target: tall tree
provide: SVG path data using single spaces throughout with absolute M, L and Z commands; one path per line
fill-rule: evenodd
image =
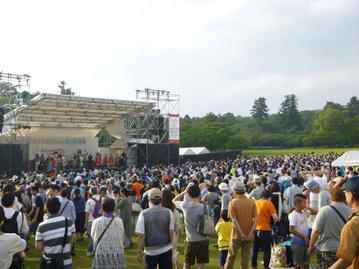
M 260 124 L 262 124 L 265 119 L 268 119 L 269 114 L 268 113 L 269 110 L 266 104 L 266 98 L 262 97 L 257 98 L 259 99 L 255 99 L 254 103 L 251 110 L 251 114 L 254 120 L 258 122 Z
M 342 111 L 344 108 L 341 104 L 329 101 L 327 101 L 325 106 L 324 106 L 323 110 L 327 110 L 329 107 L 339 111 Z
M 352 96 L 350 100 L 347 105 L 347 108 L 351 117 L 355 117 L 355 116 L 359 115 L 359 101 L 357 97 L 356 96 Z
M 67 87 L 67 84 L 63 79 L 58 86 L 59 89 L 60 87 L 60 94 L 65 95 L 71 95 L 71 96 L 75 95 L 75 92 L 73 92 L 71 87 Z
M 281 104 L 281 107 L 279 111 L 282 127 L 286 128 L 290 128 L 294 126 L 299 127 L 300 123 L 300 116 L 298 108 L 298 99 L 295 94 L 290 94 L 292 95 L 286 95 L 284 100 Z

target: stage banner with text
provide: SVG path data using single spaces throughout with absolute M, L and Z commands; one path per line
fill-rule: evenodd
M 170 114 L 169 117 L 169 143 L 172 144 L 179 144 L 180 140 L 180 122 L 179 115 Z

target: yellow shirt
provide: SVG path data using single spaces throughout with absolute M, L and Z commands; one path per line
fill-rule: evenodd
M 215 228 L 215 230 L 218 234 L 218 246 L 220 251 L 223 250 L 228 250 L 231 237 L 232 228 L 233 226 L 232 222 L 228 221 L 229 222 L 221 221 L 219 222 L 218 222 Z

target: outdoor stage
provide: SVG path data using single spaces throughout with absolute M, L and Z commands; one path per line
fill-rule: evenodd
M 134 130 L 126 126 L 126 122 L 139 115 L 147 114 L 156 108 L 156 103 L 145 101 L 131 101 L 51 94 L 44 93 L 34 98 L 27 104 L 19 107 L 4 115 L 4 123 L 0 140 L 0 155 L 3 162 L 0 166 L 0 173 L 6 172 L 17 173 L 21 170 L 31 170 L 30 163 L 37 156 L 42 154 L 46 157 L 55 154 L 63 156 L 68 160 L 78 153 L 92 155 L 95 161 L 96 154 L 101 154 L 101 158 L 119 155 L 127 151 L 129 141 Z M 99 138 L 105 141 L 103 148 L 99 148 Z M 101 137 L 97 137 L 101 129 L 106 135 Z

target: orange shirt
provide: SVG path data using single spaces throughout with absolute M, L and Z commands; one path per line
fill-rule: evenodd
M 270 221 L 272 214 L 276 213 L 276 210 L 272 202 L 268 201 L 264 199 L 260 199 L 255 202 L 257 210 L 258 220 L 257 227 L 256 225 L 256 230 L 258 230 L 271 231 L 270 222 Z
M 137 182 L 133 184 L 133 189 L 136 191 L 136 195 L 139 199 L 140 197 L 140 191 L 143 186 L 143 185 Z

